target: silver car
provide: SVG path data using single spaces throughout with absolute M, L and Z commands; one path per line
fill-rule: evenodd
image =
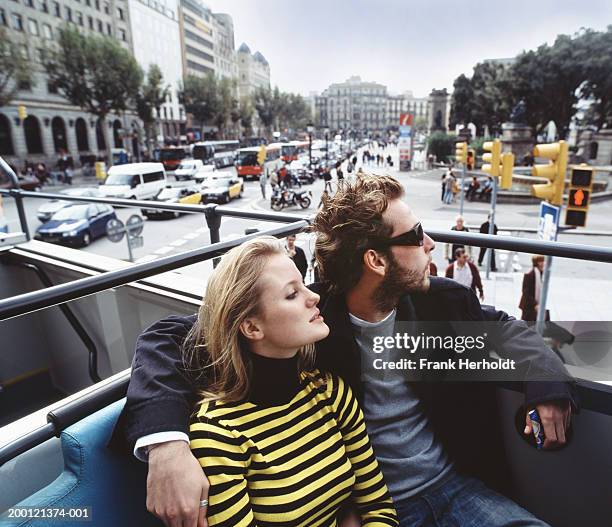
M 37 216 L 40 222 L 44 223 L 50 220 L 53 215 L 58 211 L 68 206 L 78 203 L 74 201 L 60 200 L 54 200 L 45 203 L 37 210 Z M 84 188 L 73 188 L 60 191 L 61 194 L 74 197 L 102 197 L 97 188 L 91 187 L 86 187 Z

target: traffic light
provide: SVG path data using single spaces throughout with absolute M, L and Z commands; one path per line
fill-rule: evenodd
M 482 159 L 484 163 L 482 167 L 482 171 L 488 173 L 493 177 L 498 177 L 500 173 L 501 142 L 498 138 L 493 141 L 488 141 L 483 144 L 483 149 L 489 153 L 483 154 Z
M 592 192 L 592 185 L 594 177 L 594 168 L 583 164 L 571 168 L 570 184 L 568 202 L 566 213 L 565 224 L 569 226 L 584 227 L 586 224 L 586 219 Z
M 27 111 L 26 106 L 23 105 L 19 105 L 18 108 L 18 115 L 19 119 L 23 122 L 27 117 Z
M 533 153 L 534 157 L 546 158 L 551 161 L 547 164 L 534 165 L 532 168 L 532 175 L 549 179 L 550 183 L 532 185 L 532 195 L 549 202 L 554 205 L 561 206 L 563 202 L 563 194 L 564 190 L 568 156 L 568 144 L 564 141 L 560 141 L 556 143 L 542 144 L 534 146 Z
M 467 169 L 469 170 L 473 170 L 475 166 L 475 150 L 473 149 L 468 149 L 467 156 Z
M 456 152 L 455 159 L 457 163 L 459 163 L 466 164 L 467 160 L 468 151 L 467 148 L 467 142 L 457 142 L 456 145 Z
M 515 158 L 514 154 L 510 152 L 502 153 L 501 160 L 501 188 L 506 190 L 511 188 L 512 184 L 512 180 L 514 163 Z
M 262 166 L 266 160 L 267 152 L 265 145 L 261 145 L 257 155 L 257 161 L 260 166 Z

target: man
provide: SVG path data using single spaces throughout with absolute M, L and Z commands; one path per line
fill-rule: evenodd
M 295 235 L 289 235 L 286 239 L 286 249 L 289 256 L 294 262 L 296 266 L 300 272 L 304 281 L 308 267 L 308 266 L 304 251 L 299 247 L 295 245 L 296 237 Z
M 263 199 L 266 199 L 266 191 L 267 179 L 267 175 L 264 169 L 263 168 L 259 178 L 259 182 L 262 196 Z
M 478 190 L 480 186 L 480 184 L 477 177 L 473 176 L 470 184 L 467 190 L 465 197 L 468 200 L 472 201 L 476 195 Z
M 525 321 L 536 321 L 537 317 L 540 299 L 544 267 L 545 257 L 541 255 L 534 255 L 532 258 L 532 270 L 523 275 L 522 292 L 519 307 L 522 311 L 522 315 L 521 319 Z M 549 318 L 547 309 L 546 318 Z
M 445 244 L 444 250 L 445 256 L 449 264 L 452 264 L 454 260 L 454 256 L 458 248 L 465 249 L 466 252 L 469 258 L 470 256 L 470 247 L 465 245 L 457 242 L 452 244 Z M 469 229 L 465 225 L 465 221 L 463 216 L 458 215 L 455 221 L 456 221 L 455 225 L 451 227 L 451 230 L 458 232 L 469 232 Z
M 448 265 L 445 275 L 446 277 L 454 280 L 462 285 L 471 289 L 475 292 L 478 290 L 480 300 L 484 302 L 484 295 L 483 286 L 478 269 L 473 263 L 469 261 L 469 256 L 463 248 L 458 248 L 455 252 L 455 259 L 454 263 Z
M 471 290 L 444 278 L 428 278 L 433 243 L 410 208 L 402 199 L 404 190 L 396 180 L 388 176 L 366 177 L 342 186 L 315 218 L 312 227 L 317 236 L 316 253 L 325 282 L 310 287 L 322 296 L 319 307 L 331 334 L 317 345 L 316 367 L 343 376 L 360 399 L 372 443 L 401 520 L 407 525 L 430 525 L 432 516 L 448 525 L 543 526 L 542 522 L 472 476 L 476 475 L 499 488 L 509 481 L 499 429 L 494 425 L 497 414 L 493 382 L 443 382 L 443 374 L 425 372 L 413 382 L 395 374 L 388 377 L 371 369 L 374 339 L 391 336 L 398 324 L 411 325 L 430 320 L 452 332 L 452 321 L 500 322 L 494 333 L 495 349 L 499 356 L 536 357 L 529 365 L 529 372 L 541 382 L 525 382 L 525 434 L 532 434 L 528 411 L 536 407 L 546 433 L 545 449 L 563 445 L 569 424 L 572 387 L 560 361 L 527 326 L 504 313 L 482 307 Z M 147 508 L 170 525 L 203 526 L 209 485 L 188 445 L 188 420 L 197 397 L 198 383 L 182 370 L 180 348 L 196 317 L 170 317 L 153 325 L 138 338 L 127 402 L 114 438 L 124 435 L 141 460 L 148 454 Z M 480 416 L 487 416 L 486 432 L 480 424 Z M 441 350 L 447 357 L 455 351 Z
M 488 249 L 485 247 L 481 247 L 479 252 L 478 263 L 479 266 L 482 266 L 485 255 L 488 250 L 490 253 L 491 271 L 495 272 L 497 271 L 495 259 L 495 251 L 492 249 Z M 489 228 L 490 224 L 491 214 L 489 213 L 486 220 L 480 227 L 479 232 L 482 234 L 489 234 Z M 493 235 L 498 235 L 498 228 L 495 223 L 493 226 Z

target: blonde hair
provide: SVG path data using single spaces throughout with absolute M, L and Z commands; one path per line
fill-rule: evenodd
M 220 263 L 211 275 L 196 322 L 187 336 L 183 348 L 183 360 L 185 368 L 188 372 L 205 378 L 204 387 L 200 392 L 204 400 L 241 401 L 247 399 L 250 389 L 251 363 L 249 344 L 240 329 L 241 324 L 250 317 L 259 315 L 262 309 L 261 300 L 262 291 L 260 278 L 270 257 L 287 254 L 280 240 L 267 236 L 252 239 L 232 249 L 223 256 Z M 299 366 L 301 370 L 311 368 L 314 361 L 314 344 L 309 344 L 299 350 Z

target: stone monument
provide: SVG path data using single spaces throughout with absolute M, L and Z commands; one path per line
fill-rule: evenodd
M 428 125 L 430 133 L 432 132 L 439 131 L 446 132 L 448 128 L 449 107 L 450 101 L 450 96 L 446 89 L 438 90 L 434 88 L 428 97 L 429 111 L 429 121 Z
M 516 105 L 511 112 L 510 121 L 502 124 L 502 137 L 501 139 L 503 152 L 512 152 L 515 156 L 515 166 L 523 166 L 532 162 L 532 152 L 534 144 L 531 127 L 525 122 L 526 108 L 525 100 L 521 100 Z

